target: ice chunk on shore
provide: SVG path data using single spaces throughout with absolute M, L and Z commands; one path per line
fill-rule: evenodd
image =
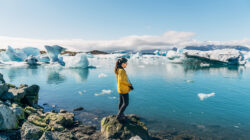
M 47 51 L 47 53 L 50 59 L 50 62 L 57 62 L 61 61 L 59 60 L 58 55 L 62 52 L 66 50 L 66 49 L 62 47 L 57 45 L 51 46 L 46 45 L 45 48 Z
M 63 60 L 65 63 L 65 67 L 72 68 L 87 68 L 89 64 L 88 58 L 87 57 L 85 53 L 78 53 L 80 54 L 76 54 L 75 56 L 63 56 Z
M 215 96 L 215 93 L 214 92 L 212 93 L 207 94 L 203 93 L 199 93 L 198 96 L 200 99 L 202 101 L 207 98 L 214 96 Z

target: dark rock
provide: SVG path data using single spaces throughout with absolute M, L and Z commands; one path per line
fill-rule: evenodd
M 60 108 L 60 113 L 66 113 L 68 111 L 61 109 Z
M 35 125 L 27 121 L 22 125 L 21 132 L 21 138 L 25 140 L 40 140 L 38 139 L 42 136 L 43 132 L 43 128 Z
M 5 81 L 2 74 L 0 72 L 0 84 L 4 84 L 5 82 Z
M 19 84 L 21 85 L 17 88 L 21 88 L 28 87 L 28 85 L 24 84 Z
M 76 108 L 72 111 L 81 111 L 85 109 L 83 107 L 79 107 L 77 108 Z
M 6 92 L 8 91 L 8 86 L 5 84 L 0 84 L 0 97 Z
M 174 140 L 200 140 L 200 139 L 194 136 L 187 134 L 181 134 L 176 136 L 175 135 Z
M 0 130 L 4 130 L 17 129 L 18 127 L 18 121 L 16 113 L 12 110 L 14 109 L 4 104 L 0 104 Z
M 131 138 L 131 137 L 138 136 L 142 138 L 144 140 L 149 140 L 150 138 L 149 133 L 148 135 L 148 130 L 144 123 L 139 120 L 139 118 L 133 115 L 130 115 L 126 116 L 126 123 L 119 122 L 116 118 L 116 116 L 112 115 L 114 116 L 109 116 L 102 119 L 101 124 L 101 132 L 105 138 L 110 139 L 120 139 L 127 140 Z
M 0 140 L 10 140 L 10 138 L 8 136 L 0 135 Z
M 20 140 L 21 138 L 20 134 L 20 130 L 18 129 L 16 130 L 10 130 L 4 131 L 0 131 L 0 140 Z
M 70 131 L 61 132 L 53 131 L 54 132 L 50 131 L 46 131 L 39 140 L 73 140 L 74 138 L 74 137 L 71 133 Z

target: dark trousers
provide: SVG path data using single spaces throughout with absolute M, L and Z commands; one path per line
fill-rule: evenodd
M 124 112 L 129 103 L 129 94 L 119 94 L 119 108 L 118 117 L 121 117 L 119 116 L 123 115 Z

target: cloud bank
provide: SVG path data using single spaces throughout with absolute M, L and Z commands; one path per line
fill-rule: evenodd
M 15 48 L 34 47 L 44 50 L 44 45 L 59 45 L 74 51 L 79 51 L 102 50 L 107 50 L 128 49 L 132 50 L 153 49 L 167 49 L 175 47 L 182 48 L 188 45 L 206 45 L 210 44 L 219 45 L 242 45 L 250 48 L 250 39 L 223 42 L 221 41 L 200 41 L 193 39 L 196 33 L 190 32 L 186 32 L 168 31 L 163 34 L 158 36 L 146 35 L 139 36 L 135 35 L 124 37 L 117 40 L 87 40 L 79 39 L 57 40 L 45 40 L 26 38 L 8 37 L 4 36 L 0 36 L 0 49 L 5 49 L 9 45 Z

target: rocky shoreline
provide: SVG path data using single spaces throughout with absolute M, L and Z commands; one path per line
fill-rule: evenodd
M 21 84 L 18 88 L 14 85 L 6 83 L 1 73 L 0 76 L 0 140 L 16 140 L 20 139 L 25 140 L 106 140 L 145 140 L 172 139 L 176 140 L 189 139 L 196 139 L 195 137 L 187 135 L 175 136 L 167 135 L 162 135 L 155 133 L 151 134 L 143 121 L 136 115 L 131 114 L 126 116 L 125 122 L 119 122 L 114 115 L 108 115 L 101 118 L 95 115 L 83 111 L 82 107 L 77 108 L 71 112 L 61 109 L 56 109 L 46 110 L 45 107 L 38 105 L 38 99 L 40 87 L 36 85 L 27 86 L 29 85 Z M 92 121 L 81 119 L 82 120 L 77 119 L 76 114 L 82 118 L 93 117 Z M 94 121 L 99 125 L 88 123 Z M 43 106 L 49 106 L 46 102 Z M 56 108 L 55 106 L 51 108 Z

